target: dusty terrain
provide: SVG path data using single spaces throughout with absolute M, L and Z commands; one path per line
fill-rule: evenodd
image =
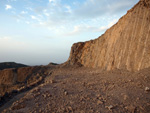
M 2 106 L 0 110 L 3 110 L 3 113 L 41 113 L 62 113 L 66 112 L 68 113 L 72 112 L 79 113 L 112 113 L 110 112 L 117 113 L 149 113 L 150 111 L 150 68 L 146 69 L 140 71 L 135 73 L 122 70 L 117 70 L 106 72 L 99 69 L 93 69 L 82 67 L 67 67 L 61 68 L 56 66 L 55 68 L 51 68 L 47 69 L 48 74 L 45 78 L 43 83 L 24 93 L 20 97 L 20 95 L 15 96 L 15 99 L 10 103 L 14 104 L 6 104 Z

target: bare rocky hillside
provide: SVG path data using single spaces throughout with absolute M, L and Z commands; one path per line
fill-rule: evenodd
M 126 15 L 121 18 L 116 25 L 115 25 L 109 29 L 101 36 L 97 39 L 85 42 L 83 42 L 77 43 L 73 45 L 71 51 L 70 56 L 67 63 L 72 65 L 76 64 L 80 64 L 87 67 L 98 67 L 102 69 L 111 70 L 116 69 L 114 68 L 122 69 L 126 69 L 132 71 L 137 71 L 145 68 L 150 67 L 150 0 L 140 0 L 138 4 L 135 5 L 132 9 L 128 11 Z

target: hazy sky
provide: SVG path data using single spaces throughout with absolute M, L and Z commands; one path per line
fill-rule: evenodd
M 8 61 L 12 61 L 25 64 L 32 65 L 39 65 L 43 64 L 44 65 L 50 63 L 48 62 L 53 62 L 60 63 L 64 62 L 68 59 L 71 47 L 72 44 L 76 42 L 89 40 L 94 39 L 104 33 L 106 29 L 110 27 L 117 22 L 120 17 L 122 16 L 132 7 L 139 1 L 137 0 L 0 0 L 0 62 Z

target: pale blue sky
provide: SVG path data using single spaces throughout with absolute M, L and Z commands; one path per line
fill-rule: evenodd
M 85 41 L 97 38 L 99 36 L 104 33 L 106 29 L 110 27 L 117 22 L 120 17 L 122 16 L 132 7 L 139 1 L 137 0 L 0 0 L 0 62 L 12 61 L 26 64 L 31 65 L 44 65 L 50 62 L 63 63 L 68 59 L 71 47 L 73 43 L 81 41 Z

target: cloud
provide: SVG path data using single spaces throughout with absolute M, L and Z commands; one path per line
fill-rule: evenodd
M 92 18 L 102 16 L 107 14 L 108 15 L 117 14 L 121 12 L 123 12 L 129 9 L 134 4 L 132 3 L 136 3 L 134 2 L 139 0 L 118 0 L 120 1 L 116 0 L 112 1 L 113 0 L 88 0 L 83 3 L 85 4 L 80 4 L 80 7 L 78 8 L 74 11 L 75 15 L 76 15 L 81 18 Z
M 1 40 L 10 40 L 12 38 L 8 36 L 2 36 L 4 37 L 0 37 Z
M 5 10 L 13 9 L 12 8 L 12 6 L 10 5 L 5 5 Z
M 68 5 L 67 5 L 64 7 L 68 10 L 65 12 L 72 13 L 72 10 L 70 6 Z
M 48 26 L 62 24 L 71 24 L 73 20 L 74 22 L 79 21 L 79 22 L 90 19 L 100 18 L 104 16 L 113 16 L 118 14 L 118 13 L 120 14 L 127 11 L 127 9 L 130 9 L 134 2 L 138 0 L 132 0 L 134 1 L 129 0 L 123 1 L 125 0 L 119 0 L 121 1 L 116 0 L 112 1 L 113 0 L 86 0 L 85 2 L 81 3 L 79 3 L 79 5 L 75 7 L 76 6 L 72 6 L 64 4 L 61 3 L 60 0 L 55 0 L 56 3 L 55 4 L 56 6 L 50 5 L 41 12 L 46 18 L 47 19 L 44 19 L 43 23 Z M 49 2 L 54 2 L 54 0 L 49 0 Z M 56 7 L 57 5 L 59 7 Z M 74 7 L 76 8 L 73 8 Z
M 99 27 L 95 26 L 84 25 L 80 25 L 74 26 L 74 27 L 73 31 L 70 32 L 66 34 L 67 36 L 78 35 L 81 33 L 88 32 L 104 32 L 105 31 L 112 26 L 119 20 L 115 19 L 108 24 L 109 25 Z
M 66 34 L 69 32 L 68 34 L 72 35 L 75 34 L 79 34 L 83 32 L 102 32 L 109 28 L 113 24 L 107 23 L 111 20 L 117 19 L 117 21 L 120 17 L 121 16 L 119 14 L 123 15 L 122 11 L 123 12 L 124 12 L 128 11 L 126 10 L 131 8 L 134 2 L 139 0 L 125 0 L 127 1 L 121 0 L 113 0 L 115 1 L 109 0 L 85 0 L 81 2 L 75 3 L 62 2 L 64 1 L 62 0 L 47 0 L 48 2 L 49 3 L 39 5 L 39 4 L 33 3 L 24 9 L 22 9 L 20 15 L 16 14 L 17 15 L 16 17 L 21 21 L 26 23 L 27 24 L 32 24 L 39 27 L 43 28 L 44 27 L 55 34 L 56 35 L 59 33 Z M 115 15 L 119 15 L 119 16 L 115 17 Z
M 25 11 L 21 11 L 21 14 L 27 14 L 29 12 Z
M 26 7 L 27 10 L 32 11 L 33 11 L 33 8 L 29 7 Z
M 49 0 L 50 5 L 55 6 L 59 5 L 57 4 L 60 3 L 61 0 Z
M 41 21 L 38 17 L 31 15 L 31 18 L 34 20 Z
M 18 0 L 9 0 L 12 2 L 16 2 Z
M 32 15 L 31 16 L 32 19 L 36 19 L 36 17 Z
M 116 19 L 112 20 L 107 26 L 102 26 L 97 29 L 93 30 L 96 32 L 100 32 L 105 31 L 111 27 L 115 24 L 117 23 L 118 19 Z
M 16 14 L 11 17 L 13 18 L 18 22 L 25 21 L 26 17 L 25 19 L 24 15 L 18 14 Z
M 48 10 L 44 9 L 43 12 L 44 15 L 48 17 L 49 16 L 51 15 L 46 11 Z
M 26 24 L 30 24 L 30 22 L 28 21 L 26 21 Z
M 50 3 L 56 1 L 54 0 L 49 0 Z

